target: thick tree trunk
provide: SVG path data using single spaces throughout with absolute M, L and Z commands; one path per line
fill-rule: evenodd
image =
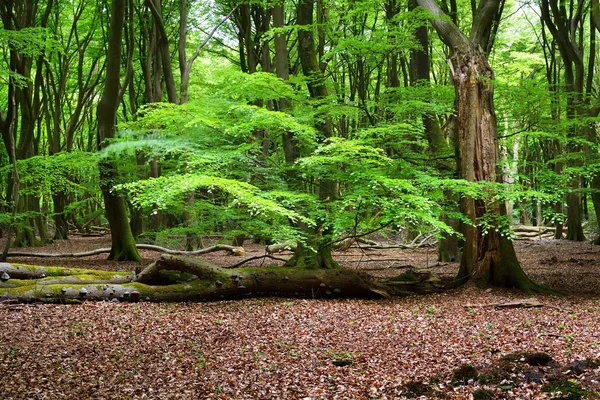
M 377 298 L 437 292 L 443 289 L 438 279 L 427 272 L 412 271 L 390 279 L 376 279 L 358 271 L 343 269 L 327 270 L 277 267 L 234 269 L 224 269 L 197 259 L 175 256 L 163 255 L 158 261 L 150 265 L 138 275 L 127 272 L 113 272 L 52 267 L 15 266 L 0 262 L 0 275 L 7 273 L 11 277 L 0 282 L 0 299 L 10 299 L 22 302 L 32 301 L 69 303 L 87 300 L 150 301 L 201 301 L 231 299 L 245 297 L 280 296 L 318 298 L 358 297 Z
M 52 195 L 53 202 L 54 208 L 54 214 L 53 216 L 55 224 L 55 229 L 53 239 L 58 240 L 63 240 L 68 239 L 68 225 L 66 217 L 64 213 L 65 211 L 66 196 L 64 192 L 59 192 Z
M 580 205 L 581 203 L 581 197 L 579 193 L 569 193 L 567 196 L 567 235 L 565 239 L 575 241 L 585 241 L 586 239 L 583 231 Z M 573 185 L 575 190 L 579 189 L 579 179 L 576 179 L 576 181 Z
M 460 177 L 470 182 L 493 181 L 500 175 L 497 170 L 497 127 L 493 104 L 493 74 L 480 47 L 473 46 L 467 49 L 457 50 L 451 60 L 456 93 L 458 130 L 458 156 Z M 508 237 L 500 231 L 500 220 L 506 216 L 505 204 L 490 201 L 494 194 L 490 193 L 490 199 L 476 199 L 465 195 L 461 200 L 461 210 L 473 225 L 463 224 L 464 245 L 460 268 L 457 280 L 462 283 L 470 281 L 478 284 L 517 288 L 526 291 L 538 288 L 525 275 L 516 257 L 512 243 Z M 493 224 L 485 229 L 480 223 L 483 217 Z
M 289 267 L 296 267 L 310 269 L 334 269 L 340 267 L 333 258 L 331 252 L 331 246 L 324 244 L 320 246 L 316 243 L 317 248 L 313 249 L 307 248 L 303 243 L 298 243 L 294 252 L 294 255 L 284 264 Z
M 141 261 L 141 258 L 137 250 L 135 240 L 133 236 L 127 215 L 124 199 L 112 193 L 111 189 L 106 183 L 102 185 L 102 191 L 104 202 L 106 215 L 111 231 L 111 251 L 108 257 L 108 260 L 122 261 L 126 260 L 133 261 Z M 106 181 L 117 175 L 111 162 L 100 163 L 101 173 L 101 181 Z
M 113 0 L 108 49 L 106 57 L 106 79 L 104 91 L 97 107 L 98 133 L 98 142 L 100 147 L 106 146 L 105 140 L 114 137 L 116 117 L 119 102 L 121 50 L 121 42 L 125 11 L 125 0 Z M 137 251 L 132 233 L 128 221 L 124 200 L 113 192 L 113 185 L 117 175 L 114 161 L 104 160 L 99 164 L 101 188 L 104 200 L 106 215 L 111 229 L 112 247 L 108 260 L 123 260 L 140 261 L 141 257 Z

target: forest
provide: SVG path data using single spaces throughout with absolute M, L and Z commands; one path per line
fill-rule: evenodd
M 596 36 L 600 31 L 600 1 L 596 0 L 48 0 L 0 0 L 0 132 L 0 330 L 0 375 L 8 398 L 297 398 L 521 398 L 598 398 L 600 391 L 600 332 L 596 322 L 600 311 L 600 64 Z M 86 365 L 84 357 L 97 351 L 99 361 Z M 97 372 L 98 362 L 111 367 Z

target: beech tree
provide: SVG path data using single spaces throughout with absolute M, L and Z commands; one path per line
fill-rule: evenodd
M 590 117 L 596 117 L 600 111 L 600 107 L 592 104 L 591 99 L 596 53 L 594 44 L 590 46 L 587 63 L 585 57 L 585 51 L 583 43 L 584 25 L 589 14 L 591 29 L 589 33 L 591 39 L 595 42 L 594 13 L 597 13 L 597 2 L 588 14 L 584 6 L 586 2 L 582 0 L 566 2 L 560 2 L 553 0 L 542 0 L 541 5 L 541 12 L 543 20 L 559 50 L 562 60 L 565 91 L 567 95 L 566 117 L 568 121 L 573 122 L 577 119 L 583 119 L 583 124 L 573 124 L 567 128 L 569 132 L 566 151 L 572 154 L 567 163 L 567 167 L 582 167 L 583 161 L 578 155 L 583 154 L 581 141 L 588 139 L 596 143 L 593 122 L 585 122 Z M 581 195 L 580 191 L 582 184 L 580 176 L 572 178 L 571 189 L 567 195 L 567 240 L 582 241 L 586 239 L 582 227 Z M 591 183 L 595 190 L 599 189 L 598 184 L 598 178 L 594 178 Z M 592 196 L 597 212 L 600 207 L 597 196 Z
M 107 140 L 114 138 L 117 112 L 120 101 L 121 92 L 120 78 L 122 35 L 126 6 L 126 0 L 113 0 L 112 7 L 108 46 L 106 56 L 106 74 L 104 90 L 97 107 L 98 131 L 98 142 L 100 147 L 105 149 L 108 144 Z M 108 260 L 124 260 L 141 261 L 128 221 L 124 199 L 114 192 L 114 181 L 117 175 L 115 161 L 105 158 L 100 163 L 100 170 L 101 188 L 104 200 L 106 217 L 109 223 L 111 231 L 112 248 Z
M 493 23 L 499 19 L 500 0 L 481 0 L 474 12 L 470 36 L 466 36 L 439 7 L 435 0 L 417 0 L 419 5 L 432 14 L 431 22 L 441 39 L 452 51 L 449 59 L 456 95 L 456 101 L 459 177 L 469 182 L 498 182 L 501 175 L 498 171 L 497 126 L 493 95 L 494 74 L 488 62 L 484 49 L 488 49 Z M 539 289 L 526 275 L 522 269 L 515 253 L 513 243 L 504 230 L 508 226 L 505 220 L 506 210 L 504 203 L 493 199 L 494 193 L 484 198 L 476 198 L 466 195 L 461 198 L 461 211 L 471 223 L 462 225 L 462 232 L 464 239 L 460 269 L 457 278 L 462 283 L 470 281 L 504 287 L 513 287 L 527 291 Z
M 196 248 L 196 236 L 224 241 L 252 237 L 299 245 L 287 265 L 342 274 L 331 254 L 331 246 L 339 242 L 353 243 L 375 231 L 405 239 L 418 231 L 444 238 L 456 233 L 448 228 L 450 218 L 461 218 L 455 207 L 461 197 L 463 252 L 458 281 L 539 290 L 522 272 L 509 237 L 511 218 L 531 215 L 534 191 L 549 192 L 561 186 L 535 209 L 538 224 L 562 221 L 562 216 L 543 222 L 558 198 L 573 188 L 571 211 L 589 192 L 598 203 L 597 192 L 567 185 L 571 176 L 583 177 L 598 187 L 597 126 L 586 124 L 586 144 L 578 147 L 568 141 L 581 139 L 584 116 L 591 120 L 598 96 L 596 76 L 579 74 L 580 60 L 573 64 L 550 40 L 527 38 L 524 52 L 533 52 L 537 63 L 530 76 L 543 69 L 543 51 L 548 53 L 548 84 L 511 73 L 515 29 L 498 29 L 504 5 L 503 0 L 485 0 L 440 6 L 433 0 L 384 0 L 268 2 L 222 0 L 205 5 L 184 0 L 114 0 L 109 23 L 85 1 L 72 1 L 72 11 L 55 1 L 0 2 L 3 36 L 20 34 L 14 21 L 28 17 L 23 26 L 44 26 L 63 48 L 59 56 L 49 56 L 44 50 L 22 56 L 17 46 L 0 44 L 4 62 L 0 64 L 0 78 L 8 71 L 5 87 L 0 87 L 0 123 L 7 154 L 1 157 L 3 224 L 12 210 L 31 234 L 35 224 L 42 239 L 47 221 L 33 222 L 26 202 L 41 209 L 34 216 L 56 215 L 55 238 L 64 238 L 70 229 L 107 223 L 101 216 L 102 198 L 114 241 L 110 259 L 138 259 L 130 229 L 138 237 L 171 246 L 187 236 L 189 249 Z M 591 52 L 598 26 L 598 1 L 566 3 L 574 23 L 556 20 L 562 5 L 549 0 L 550 18 L 535 16 L 528 29 L 558 30 L 556 37 L 588 52 L 587 69 L 593 69 Z M 76 158 L 79 162 L 99 159 L 101 191 L 96 170 L 68 165 L 72 185 L 51 185 L 50 167 Z M 501 138 L 515 189 L 502 192 L 498 162 L 498 123 L 507 131 Z M 564 95 L 562 73 L 575 67 L 574 82 L 584 84 L 578 98 Z M 23 190 L 11 190 L 9 172 L 18 165 Z M 488 58 L 495 42 L 504 46 L 492 61 L 499 78 L 497 85 Z M 502 93 L 498 122 L 494 108 L 494 85 Z M 511 200 L 522 213 L 508 216 L 503 202 Z M 37 5 L 36 17 L 24 13 L 24 3 Z M 454 136 L 456 140 L 458 179 L 453 172 Z M 566 122 L 578 124 L 570 137 L 564 134 Z M 438 34 L 427 35 L 428 17 Z M 21 209 L 12 207 L 11 198 L 20 197 Z M 49 170 L 43 182 L 38 177 L 41 169 Z M 576 25 L 576 32 L 566 33 L 566 25 Z M 524 120 L 507 127 L 510 117 Z M 535 174 L 553 174 L 546 182 Z M 569 157 L 578 157 L 579 164 L 569 164 Z M 532 107 L 520 105 L 524 95 Z M 97 115 L 85 111 L 97 106 Z M 471 6 L 472 14 L 459 9 Z M 239 46 L 227 46 L 237 38 Z M 511 24 L 524 23 L 513 17 Z

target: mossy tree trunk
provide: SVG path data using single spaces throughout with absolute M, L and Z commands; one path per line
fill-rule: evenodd
M 232 299 L 248 297 L 280 296 L 310 298 L 380 298 L 437 292 L 444 288 L 438 279 L 427 272 L 409 272 L 393 278 L 377 279 L 359 271 L 342 269 L 313 269 L 278 267 L 228 269 L 215 266 L 201 260 L 178 256 L 164 255 L 137 275 L 130 272 L 115 272 L 53 267 L 15 266 L 0 262 L 0 275 L 7 272 L 12 278 L 0 282 L 0 298 L 23 302 L 34 301 L 68 303 L 89 300 L 101 301 L 108 300 L 129 302 L 140 301 L 203 301 Z
M 326 239 L 317 240 L 319 237 L 315 234 L 308 236 L 314 239 L 312 245 L 312 246 L 301 243 L 298 243 L 293 256 L 286 262 L 285 266 L 290 267 L 297 267 L 309 269 L 334 269 L 339 267 L 338 263 L 333 258 L 331 252 L 331 245 L 325 241 Z
M 307 79 L 307 86 L 312 99 L 317 100 L 326 98 L 328 94 L 323 75 L 318 65 L 314 34 L 314 0 L 301 0 L 297 6 L 297 24 L 302 27 L 298 30 L 298 53 L 303 74 Z M 318 221 L 317 227 L 310 227 L 303 223 L 298 223 L 298 227 L 302 230 L 307 239 L 307 243 L 298 243 L 294 256 L 287 261 L 286 266 L 294 266 L 309 269 L 334 269 L 339 267 L 332 257 L 329 233 L 330 231 L 326 221 Z M 300 148 L 297 141 L 291 132 L 283 132 L 282 139 L 285 161 L 289 168 L 289 172 L 285 176 L 287 184 L 291 187 L 298 188 L 302 186 L 293 170 L 293 165 L 301 155 Z M 288 53 L 286 45 L 286 35 L 283 31 L 275 34 L 275 66 L 278 77 L 285 80 L 289 80 L 289 70 Z M 322 207 L 327 207 L 327 203 L 333 201 L 337 198 L 337 182 L 327 179 L 320 179 L 317 190 Z M 273 9 L 273 23 L 275 27 L 280 28 L 284 27 L 284 2 L 276 2 Z M 316 121 L 315 125 L 324 140 L 332 136 L 332 127 L 329 119 L 323 121 Z M 286 99 L 279 99 L 278 108 L 283 112 L 291 106 Z

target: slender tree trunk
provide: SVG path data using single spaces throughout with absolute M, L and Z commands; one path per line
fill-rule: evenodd
M 590 182 L 592 202 L 593 202 L 595 215 L 599 225 L 600 223 L 600 174 L 596 174 Z M 600 234 L 594 240 L 594 245 L 600 245 Z
M 410 77 L 412 85 L 417 85 L 430 86 L 429 38 L 426 24 L 417 28 L 415 34 L 416 38 L 421 48 L 411 50 L 410 57 Z M 449 146 L 445 138 L 436 115 L 432 113 L 425 113 L 422 117 L 425 133 L 429 148 L 429 152 L 433 158 L 441 158 L 440 156 L 447 154 L 451 154 Z M 438 245 L 438 261 L 442 262 L 455 261 L 460 260 L 459 251 L 458 239 L 456 235 L 449 235 L 440 239 Z M 451 172 L 454 176 L 456 168 L 455 163 L 447 160 L 443 160 L 436 165 L 446 173 Z M 444 222 L 453 227 L 458 227 L 458 220 L 445 217 Z M 450 191 L 446 191 L 445 195 L 449 200 L 456 201 L 455 196 Z M 415 9 L 418 5 L 416 0 L 409 1 L 409 9 Z
M 308 79 L 307 85 L 311 98 L 317 100 L 326 98 L 328 94 L 324 79 L 318 64 L 313 29 L 314 0 L 300 0 L 297 9 L 297 23 L 300 27 L 298 34 L 298 53 L 304 76 Z M 287 265 L 297 265 L 309 268 L 337 268 L 338 264 L 332 259 L 328 226 L 320 226 L 315 229 L 305 226 L 301 226 L 308 238 L 308 247 L 300 244 L 294 256 L 288 261 Z M 319 184 L 319 198 L 324 206 L 337 198 L 337 182 L 324 179 Z M 329 120 L 314 123 L 324 138 L 332 137 L 332 128 Z M 286 155 L 286 159 L 292 158 Z
M 161 59 L 163 74 L 169 102 L 175 104 L 178 102 L 177 95 L 177 91 L 172 70 L 171 59 L 168 36 L 164 24 L 162 13 L 161 0 L 146 0 L 146 3 L 151 11 L 153 19 L 153 23 L 156 28 L 158 35 L 158 39 L 157 44 Z

